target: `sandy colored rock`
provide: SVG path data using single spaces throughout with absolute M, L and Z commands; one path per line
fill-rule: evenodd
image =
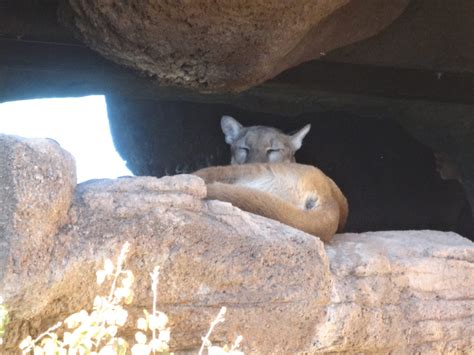
M 33 316 L 30 311 L 21 307 L 14 309 L 17 319 L 12 321 L 13 335 L 7 335 L 7 343 L 16 343 L 28 328 L 21 319 L 29 317 L 29 324 L 46 326 L 44 318 L 60 318 L 75 310 L 88 307 L 95 293 L 95 270 L 99 268 L 104 258 L 116 255 L 126 240 L 132 244 L 128 265 L 136 277 L 136 299 L 131 309 L 132 319 L 140 315 L 144 307 L 150 309 L 149 273 L 157 263 L 161 266 L 160 291 L 160 307 L 170 316 L 175 346 L 182 349 L 200 346 L 200 338 L 221 306 L 227 305 L 229 309 L 225 326 L 217 330 L 215 340 L 228 342 L 239 333 L 248 339 L 248 345 L 261 352 L 273 346 L 280 351 L 289 348 L 297 348 L 311 339 L 313 326 L 322 315 L 322 307 L 329 297 L 329 269 L 322 242 L 293 229 L 257 216 L 249 215 L 227 204 L 219 202 L 204 202 L 205 186 L 199 178 L 187 175 L 170 178 L 129 178 L 93 181 L 78 186 L 75 200 L 69 214 L 70 220 L 54 238 L 49 282 L 43 286 L 49 291 L 44 298 L 44 308 Z M 273 343 L 283 332 L 291 333 L 293 329 L 300 329 L 292 338 Z M 255 333 L 263 325 L 265 332 Z
M 16 301 L 21 303 L 27 307 L 41 307 L 38 303 L 44 290 L 42 286 L 49 275 L 43 271 L 50 269 L 54 236 L 67 218 L 67 214 L 72 201 L 76 180 L 75 163 L 73 157 L 59 146 L 58 142 L 48 139 L 28 139 L 0 134 L 0 294 L 6 294 L 17 297 Z M 25 305 L 31 302 L 31 306 Z
M 161 1 L 146 2 L 135 0 L 116 2 L 70 0 L 63 3 L 61 21 L 69 27 L 91 47 L 113 61 L 145 72 L 156 77 L 163 83 L 204 91 L 243 90 L 273 77 L 277 74 L 304 61 L 321 57 L 331 50 L 361 40 L 378 33 L 401 14 L 410 0 L 382 1 L 337 0 L 314 1 L 310 0 L 294 0 L 290 1 L 268 0 L 211 1 L 207 0 L 179 1 Z
M 393 231 L 356 234 L 338 234 L 326 249 L 329 259 L 333 282 L 331 302 L 327 309 L 326 322 L 316 331 L 319 346 L 315 349 L 331 352 L 364 352 L 412 354 L 417 353 L 429 353 L 450 354 L 471 353 L 474 349 L 474 244 L 454 233 L 430 231 Z
M 34 336 L 68 315 L 81 309 L 89 309 L 98 290 L 95 284 L 95 271 L 102 267 L 103 258 L 116 256 L 126 240 L 131 244 L 127 266 L 134 273 L 136 299 L 128 309 L 130 324 L 146 309 L 151 309 L 149 273 L 157 263 L 161 268 L 159 290 L 159 308 L 169 314 L 172 333 L 172 346 L 177 352 L 196 349 L 211 320 L 222 306 L 227 306 L 226 322 L 217 327 L 212 339 L 216 343 L 229 343 L 239 334 L 244 336 L 243 348 L 248 354 L 341 352 L 386 353 L 469 353 L 473 351 L 474 328 L 474 244 L 456 234 L 431 231 L 381 232 L 337 235 L 326 247 L 318 239 L 274 221 L 243 212 L 227 203 L 203 200 L 206 191 L 203 181 L 195 176 L 180 175 L 159 179 L 148 177 L 88 181 L 77 186 L 72 204 L 63 206 L 68 216 L 57 219 L 59 228 L 44 228 L 52 231 L 50 235 L 40 234 L 47 248 L 41 249 L 41 254 L 30 248 L 19 248 L 17 244 L 6 244 L 7 255 L 19 254 L 23 261 L 18 270 L 8 264 L 0 282 L 0 291 L 11 314 L 2 353 L 15 352 L 15 347 L 28 333 Z M 35 181 L 33 161 L 17 162 L 27 178 L 19 185 L 11 185 L 16 207 L 30 199 L 17 192 Z M 29 243 L 20 224 L 1 235 L 2 240 L 21 240 L 24 246 Z M 14 144 L 27 145 L 36 154 L 36 150 L 56 152 L 60 149 L 53 143 L 45 150 L 44 145 L 13 139 Z M 12 165 L 5 165 L 10 175 L 19 174 Z M 124 334 L 131 339 L 133 328 L 126 326 Z M 61 171 L 62 165 L 57 163 L 50 173 Z M 70 158 L 64 155 L 65 164 Z

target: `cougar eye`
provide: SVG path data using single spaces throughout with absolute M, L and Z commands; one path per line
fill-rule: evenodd
M 245 147 L 238 147 L 237 149 L 241 152 L 247 154 L 248 154 L 249 150 L 249 148 Z
M 267 149 L 266 154 L 267 152 L 267 156 L 268 155 L 272 153 L 279 152 L 283 149 L 276 149 L 270 148 L 272 149 Z

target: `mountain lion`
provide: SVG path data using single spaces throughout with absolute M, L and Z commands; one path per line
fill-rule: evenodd
M 294 163 L 294 152 L 301 147 L 302 140 L 311 127 L 306 126 L 294 134 L 289 136 L 274 128 L 261 126 L 244 127 L 230 116 L 222 116 L 221 125 L 226 137 L 226 142 L 232 146 L 232 165 L 205 168 L 192 173 L 204 179 L 207 186 L 207 198 L 229 202 L 243 210 L 273 219 L 316 236 L 326 242 L 338 231 L 342 230 L 347 220 L 348 206 L 346 199 L 336 184 L 320 170 L 312 166 Z

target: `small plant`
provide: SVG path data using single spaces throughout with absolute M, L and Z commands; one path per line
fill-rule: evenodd
M 110 282 L 110 290 L 107 296 L 96 296 L 93 305 L 93 309 L 90 314 L 84 310 L 73 314 L 55 325 L 34 339 L 30 336 L 23 340 L 19 346 L 23 355 L 32 353 L 36 355 L 123 355 L 128 354 L 130 350 L 132 355 L 169 354 L 170 329 L 167 325 L 168 319 L 166 314 L 157 310 L 159 267 L 155 267 L 151 274 L 153 299 L 153 308 L 151 312 L 144 310 L 144 317 L 139 318 L 136 325 L 138 330 L 135 334 L 135 344 L 130 348 L 128 343 L 122 338 L 117 336 L 119 328 L 124 326 L 128 317 L 128 313 L 121 304 L 129 305 L 133 300 L 132 286 L 134 281 L 133 273 L 129 270 L 124 270 L 123 266 L 129 249 L 129 243 L 125 243 L 119 255 L 116 268 L 110 259 L 105 259 L 104 268 L 96 273 L 97 282 L 100 286 L 106 281 Z M 226 309 L 224 306 L 211 324 L 210 328 L 203 340 L 199 355 L 207 348 L 209 355 L 243 355 L 243 353 L 237 350 L 242 339 L 240 335 L 229 349 L 227 345 L 223 347 L 213 346 L 209 339 L 210 334 L 217 324 L 223 322 Z M 0 339 L 3 334 L 7 318 L 5 309 L 2 319 L 2 306 L 0 302 Z M 64 325 L 67 327 L 61 339 L 55 331 Z
M 0 295 L 0 345 L 4 344 L 3 343 L 3 336 L 9 319 L 7 310 L 3 303 L 3 299 Z
M 121 303 L 130 304 L 134 298 L 131 288 L 134 278 L 131 270 L 123 270 L 123 264 L 130 245 L 126 243 L 123 247 L 118 258 L 116 268 L 110 259 L 105 259 L 104 269 L 96 272 L 97 282 L 100 286 L 107 280 L 111 280 L 111 287 L 108 296 L 96 296 L 93 305 L 93 310 L 90 314 L 83 310 L 68 317 L 64 322 L 69 331 L 65 331 L 61 340 L 55 332 L 62 325 L 62 321 L 34 339 L 29 336 L 21 342 L 20 348 L 24 354 L 29 354 L 32 350 L 35 354 L 99 354 L 103 355 L 114 354 L 125 355 L 129 346 L 124 339 L 116 336 L 119 327 L 124 326 L 129 313 L 122 307 Z
M 168 318 L 165 313 L 156 310 L 158 281 L 159 275 L 159 268 L 157 265 L 150 275 L 152 280 L 153 304 L 153 309 L 151 314 L 145 310 L 144 311 L 145 318 L 139 318 L 137 322 L 137 329 L 142 330 L 135 334 L 135 339 L 137 343 L 131 349 L 133 355 L 139 355 L 159 352 L 165 354 L 168 352 L 169 348 L 168 344 L 170 340 L 170 330 L 167 326 Z M 151 331 L 151 339 L 149 343 L 146 334 L 141 331 L 148 332 L 146 331 Z M 157 331 L 159 335 L 157 336 Z
M 230 348 L 226 345 L 223 347 L 213 346 L 209 338 L 214 328 L 217 324 L 225 321 L 224 316 L 227 310 L 226 307 L 222 307 L 219 312 L 216 318 L 212 321 L 209 329 L 206 335 L 202 339 L 202 344 L 200 349 L 198 355 L 202 355 L 205 348 L 208 348 L 208 355 L 223 355 L 227 354 L 234 355 L 243 355 L 243 353 L 237 350 L 243 338 L 242 336 L 238 336 L 233 344 Z

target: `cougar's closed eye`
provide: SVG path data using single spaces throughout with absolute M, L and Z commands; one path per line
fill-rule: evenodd
M 245 147 L 237 147 L 238 150 L 242 153 L 248 154 L 249 150 L 249 148 Z
M 271 149 L 267 149 L 266 152 L 268 154 L 269 154 L 282 151 L 282 149 L 278 148 L 269 148 Z

